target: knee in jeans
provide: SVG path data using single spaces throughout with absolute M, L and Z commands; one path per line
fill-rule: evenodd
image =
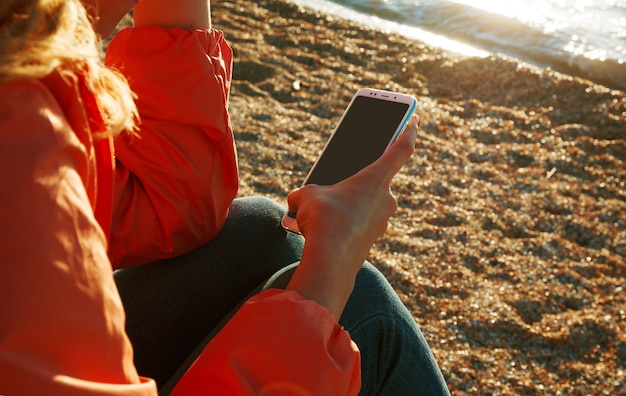
M 269 221 L 273 223 L 279 224 L 286 210 L 285 207 L 274 201 L 266 197 L 258 196 L 253 196 L 251 197 L 239 198 L 234 201 L 231 207 L 231 211 L 235 211 L 240 213 L 250 219 Z

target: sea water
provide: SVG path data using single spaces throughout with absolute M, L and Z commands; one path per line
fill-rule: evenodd
M 392 0 L 292 0 L 297 3 L 354 20 L 372 27 L 386 29 L 469 55 L 483 56 L 487 53 L 503 53 L 542 67 L 547 66 L 565 73 L 586 78 L 613 88 L 626 89 L 626 0 Z

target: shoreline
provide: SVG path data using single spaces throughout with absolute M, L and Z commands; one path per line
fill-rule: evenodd
M 375 30 L 397 34 L 411 40 L 421 41 L 427 45 L 464 56 L 473 57 L 503 56 L 513 58 L 520 62 L 542 69 L 551 68 L 561 73 L 578 77 L 609 88 L 622 91 L 626 90 L 626 66 L 615 59 L 610 58 L 602 61 L 585 57 L 584 55 L 566 54 L 557 55 L 551 51 L 549 42 L 557 38 L 546 36 L 532 35 L 534 39 L 543 41 L 546 45 L 533 45 L 532 41 L 515 45 L 510 41 L 498 39 L 499 33 L 505 37 L 510 34 L 506 23 L 497 24 L 491 27 L 497 30 L 482 37 L 473 35 L 463 30 L 461 25 L 452 29 L 434 24 L 430 28 L 417 26 L 403 25 L 398 22 L 386 20 L 373 15 L 367 15 L 343 5 L 330 1 L 324 2 L 313 2 L 310 7 L 317 12 L 325 13 L 349 20 L 360 25 L 365 29 Z M 305 0 L 289 0 L 289 2 L 306 8 L 308 4 Z M 465 25 L 470 26 L 471 21 L 465 21 Z M 512 19 L 511 23 L 518 23 Z
M 234 51 L 235 61 L 229 109 L 237 143 L 241 178 L 239 196 L 264 195 L 286 205 L 286 194 L 301 183 L 355 90 L 365 86 L 411 93 L 417 97 L 421 122 L 415 154 L 393 181 L 392 190 L 400 205 L 384 237 L 373 247 L 369 260 L 383 272 L 418 323 L 435 354 L 453 395 L 494 394 L 626 394 L 626 290 L 626 96 L 624 92 L 497 55 L 473 59 L 391 33 L 384 33 L 283 0 L 223 1 L 213 5 L 213 27 L 223 30 Z

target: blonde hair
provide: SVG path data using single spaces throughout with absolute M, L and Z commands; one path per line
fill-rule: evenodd
M 115 134 L 124 130 L 133 131 L 137 117 L 137 112 L 133 95 L 124 77 L 117 72 L 104 66 L 102 60 L 101 43 L 95 32 L 85 9 L 79 0 L 3 0 L 0 4 L 0 81 L 21 78 L 43 78 L 55 70 L 61 70 L 64 75 L 72 75 L 88 73 L 86 80 L 89 87 L 97 97 L 102 112 L 109 125 L 109 134 Z

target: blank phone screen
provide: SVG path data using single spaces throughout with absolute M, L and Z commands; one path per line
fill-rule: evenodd
M 409 104 L 396 102 L 363 96 L 357 96 L 327 145 L 322 157 L 318 161 L 305 184 L 332 185 L 353 175 L 379 158 L 385 150 L 405 117 Z

